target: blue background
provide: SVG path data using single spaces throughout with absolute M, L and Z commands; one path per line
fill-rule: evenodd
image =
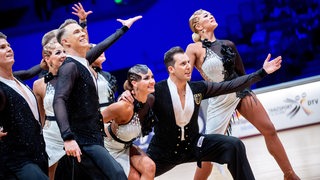
M 269 52 L 275 57 L 279 55 L 283 56 L 283 64 L 280 70 L 253 86 L 253 88 L 257 88 L 308 77 L 320 74 L 319 35 L 320 31 L 319 26 L 319 0 L 306 0 L 302 1 L 294 0 L 184 0 L 124 0 L 124 5 L 116 5 L 113 0 L 81 0 L 85 10 L 92 10 L 93 14 L 88 16 L 88 30 L 91 43 L 98 43 L 121 27 L 120 23 L 116 21 L 116 18 L 126 19 L 138 15 L 143 15 L 142 19 L 136 22 L 124 36 L 106 51 L 107 60 L 103 66 L 104 70 L 112 72 L 118 79 L 120 91 L 126 75 L 127 69 L 133 65 L 139 63 L 147 64 L 152 70 L 157 81 L 167 77 L 167 73 L 163 64 L 163 53 L 173 46 L 180 46 L 185 49 L 192 41 L 188 21 L 193 12 L 201 8 L 209 11 L 214 15 L 219 25 L 215 32 L 217 39 L 230 39 L 236 44 L 246 68 L 247 74 L 262 67 L 263 62 Z M 27 69 L 41 61 L 41 38 L 47 32 L 59 26 L 65 19 L 70 18 L 78 20 L 71 12 L 72 3 L 78 1 L 66 0 L 44 1 L 48 10 L 46 15 L 43 8 L 36 8 L 35 3 L 40 0 L 18 0 L 12 1 L 0 0 L 0 16 L 1 20 L 0 31 L 7 35 L 15 53 L 15 61 L 14 70 Z M 192 77 L 193 80 L 201 80 L 199 73 L 195 70 Z M 31 86 L 34 79 L 26 82 Z M 37 9 L 42 11 L 41 15 L 36 13 Z

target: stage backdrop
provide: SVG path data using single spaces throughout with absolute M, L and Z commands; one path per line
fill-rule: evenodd
M 256 93 L 259 99 L 264 106 L 272 121 L 277 130 L 281 130 L 291 128 L 312 124 L 320 122 L 320 105 L 319 101 L 320 97 L 320 76 L 315 76 L 313 77 L 299 80 L 281 84 L 274 86 L 255 90 Z M 232 126 L 232 135 L 238 137 L 245 137 L 260 134 L 256 128 L 243 117 L 238 113 L 239 120 L 236 120 Z

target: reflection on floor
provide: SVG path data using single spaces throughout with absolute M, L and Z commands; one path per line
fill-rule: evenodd
M 288 156 L 294 169 L 302 180 L 320 180 L 320 124 L 312 125 L 279 132 L 278 134 L 286 150 Z M 268 152 L 263 138 L 260 134 L 259 136 L 242 139 L 246 146 L 248 158 L 255 176 L 257 180 L 279 180 L 283 179 L 283 175 L 279 167 L 276 162 Z M 188 163 L 176 167 L 172 170 L 156 178 L 156 180 L 192 180 L 195 171 L 196 163 Z M 226 169 L 225 174 L 221 174 L 217 169 L 214 169 L 209 179 L 210 180 L 232 180 L 232 178 L 225 165 L 224 164 L 224 169 Z

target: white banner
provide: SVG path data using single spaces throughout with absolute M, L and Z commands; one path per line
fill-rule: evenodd
M 320 81 L 317 81 L 291 87 L 275 90 L 269 92 L 257 93 L 257 96 L 265 108 L 270 118 L 277 130 L 286 129 L 320 122 Z M 236 121 L 232 126 L 232 135 L 236 137 L 243 137 L 255 135 L 260 134 L 256 128 L 244 118 L 239 114 L 239 121 Z

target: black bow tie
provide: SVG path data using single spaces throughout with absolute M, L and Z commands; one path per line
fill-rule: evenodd
M 95 72 L 101 72 L 102 69 L 99 67 L 95 66 L 91 67 L 93 68 Z
M 49 72 L 45 74 L 44 77 L 44 82 L 47 83 L 53 79 L 53 78 L 57 76 L 58 75 L 54 75 L 50 72 Z

